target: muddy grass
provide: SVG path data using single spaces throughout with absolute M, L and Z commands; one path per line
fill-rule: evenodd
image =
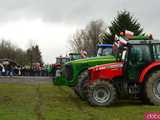
M 90 106 L 87 102 L 83 101 L 82 101 L 74 94 L 72 90 L 66 87 L 60 87 L 54 86 L 50 83 L 51 81 L 46 82 L 42 82 L 43 80 L 42 81 L 38 83 L 28 84 L 20 82 L 12 83 L 8 83 L 1 82 L 0 85 L 0 120 L 143 120 L 144 112 L 159 111 L 160 111 L 160 107 L 149 105 L 142 104 L 141 102 L 133 101 L 122 101 L 113 106 L 109 107 L 94 107 Z

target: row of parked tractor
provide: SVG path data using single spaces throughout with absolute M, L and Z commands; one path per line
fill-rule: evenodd
M 114 40 L 114 44 L 98 44 L 97 56 L 84 59 L 71 60 L 65 63 L 61 66 L 55 71 L 55 76 L 53 79 L 53 84 L 58 85 L 68 86 L 72 88 L 76 94 L 83 100 L 88 101 L 91 105 L 98 106 L 109 106 L 114 103 L 121 99 L 139 99 L 145 103 L 149 103 L 155 105 L 160 105 L 160 41 L 152 39 L 152 37 L 148 35 L 138 35 L 140 36 L 129 35 L 124 32 L 120 35 L 115 35 Z

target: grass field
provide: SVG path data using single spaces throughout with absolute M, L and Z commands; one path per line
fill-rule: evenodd
M 121 102 L 111 107 L 92 107 L 85 102 L 80 100 L 72 91 L 66 87 L 60 87 L 54 86 L 50 84 L 37 84 L 33 85 L 29 84 L 17 84 L 1 83 L 0 86 L 0 120 L 143 120 L 143 118 L 144 112 L 159 111 L 160 111 L 160 107 L 149 105 L 143 105 L 142 103 L 132 102 Z

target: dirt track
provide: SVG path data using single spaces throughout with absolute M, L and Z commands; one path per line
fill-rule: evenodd
M 28 77 L 24 76 L 11 76 L 13 77 L 7 76 L 0 76 L 0 83 L 17 83 L 32 84 L 38 84 L 51 83 L 52 85 L 52 77 L 41 77 L 27 76 Z

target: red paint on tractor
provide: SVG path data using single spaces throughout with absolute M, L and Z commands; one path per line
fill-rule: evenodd
M 90 82 L 92 82 L 98 79 L 109 80 L 111 80 L 116 77 L 121 77 L 123 74 L 123 62 L 115 62 L 117 63 L 106 64 L 98 66 L 92 67 L 88 69 L 90 75 L 91 75 L 89 79 L 90 79 Z
M 160 66 L 160 61 L 156 61 L 152 63 L 143 70 L 140 76 L 139 82 L 142 83 L 144 80 L 145 75 L 153 68 L 159 66 Z

